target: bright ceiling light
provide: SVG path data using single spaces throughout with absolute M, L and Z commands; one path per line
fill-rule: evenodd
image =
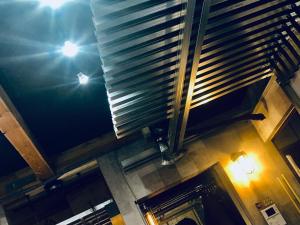
M 82 73 L 78 73 L 80 74 L 77 74 L 78 79 L 80 84 L 82 85 L 86 85 L 89 81 L 89 77 L 86 75 Z
M 61 50 L 62 50 L 63 55 L 64 55 L 68 57 L 73 57 L 77 55 L 79 51 L 79 47 L 74 43 L 70 41 L 66 41 L 64 44 L 64 45 Z
M 53 9 L 57 9 L 67 2 L 68 1 L 70 0 L 39 0 L 41 6 L 44 7 L 51 7 Z

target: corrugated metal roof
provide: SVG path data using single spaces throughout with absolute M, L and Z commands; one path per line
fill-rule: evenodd
M 171 118 L 173 114 L 176 88 L 181 55 L 183 51 L 183 38 L 187 25 L 187 0 L 132 0 L 128 1 L 114 0 L 92 0 L 92 7 L 96 32 L 110 107 L 115 130 L 117 137 L 123 137 L 139 129 L 164 119 Z M 201 45 L 201 51 L 198 69 L 193 87 L 192 99 L 190 108 L 194 108 L 246 86 L 271 76 L 274 72 L 285 79 L 297 68 L 299 61 L 299 40 L 297 36 L 299 29 L 298 21 L 299 2 L 279 0 L 268 1 L 254 0 L 215 0 L 210 2 L 210 6 L 204 36 Z M 206 5 L 200 0 L 195 4 L 186 68 L 186 73 L 182 95 L 182 105 L 186 99 L 193 62 L 194 51 L 196 44 L 200 19 Z

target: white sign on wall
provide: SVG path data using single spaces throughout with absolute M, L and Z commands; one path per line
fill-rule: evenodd
M 288 224 L 286 222 L 279 211 L 276 205 L 274 204 L 272 204 L 272 205 L 260 211 L 268 224 L 269 225 L 284 225 Z

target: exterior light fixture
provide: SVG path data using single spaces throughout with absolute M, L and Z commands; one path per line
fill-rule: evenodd
M 44 7 L 51 7 L 53 9 L 57 9 L 59 8 L 68 1 L 70 0 L 39 0 L 41 6 Z
M 79 47 L 74 43 L 70 41 L 66 41 L 64 44 L 64 45 L 61 50 L 62 54 L 68 57 L 74 57 L 78 54 L 79 50 Z
M 158 225 L 158 224 L 155 217 L 151 212 L 147 212 L 145 215 L 147 221 L 149 225 Z
M 89 81 L 89 76 L 86 75 L 82 73 L 78 73 L 80 74 L 77 74 L 78 79 L 80 84 L 82 85 L 86 85 Z
M 262 174 L 263 170 L 263 166 L 260 161 L 257 155 L 253 152 L 247 154 L 243 151 L 239 151 L 232 154 L 231 155 L 231 160 L 226 167 L 226 170 L 231 180 L 232 181 L 236 184 L 240 186 L 249 187 L 252 181 L 258 182 Z
M 255 172 L 255 163 L 245 152 L 241 151 L 240 152 L 234 153 L 231 156 L 231 160 L 235 163 L 236 163 L 239 169 L 240 169 L 248 175 L 254 174 Z

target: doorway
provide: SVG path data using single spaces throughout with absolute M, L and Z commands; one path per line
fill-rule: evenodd
M 278 150 L 283 159 L 284 159 L 290 168 L 291 170 L 297 178 L 298 182 L 300 182 L 300 126 L 300 116 L 296 110 L 295 109 L 284 124 L 276 134 L 272 140 L 272 141 Z
M 145 217 L 146 222 L 150 219 L 146 218 L 151 214 L 151 215 L 158 225 L 173 225 L 182 224 L 179 222 L 185 219 L 193 222 L 190 224 L 205 225 L 247 225 L 241 214 L 241 209 L 233 199 L 222 181 L 224 179 L 223 175 L 218 174 L 217 170 L 221 167 L 218 163 L 205 171 L 191 178 L 164 190 L 159 191 L 159 192 L 143 198 L 137 201 L 137 204 L 140 210 Z M 148 222 L 148 224 L 153 224 Z

